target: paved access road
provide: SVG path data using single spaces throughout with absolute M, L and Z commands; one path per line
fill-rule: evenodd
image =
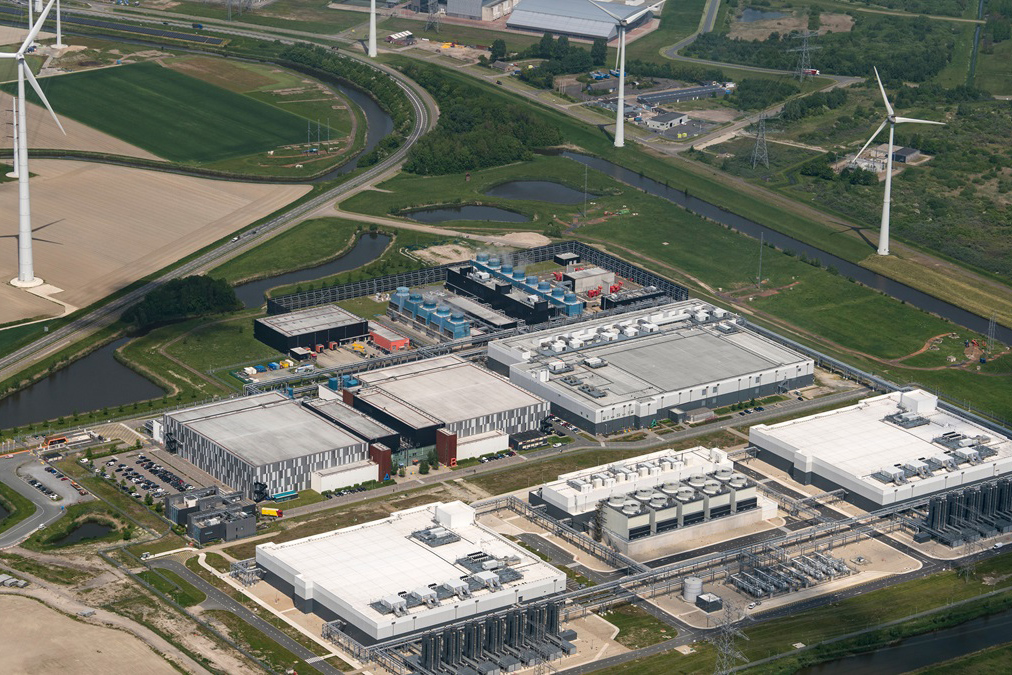
M 263 620 L 256 614 L 175 560 L 160 559 L 148 563 L 152 567 L 165 569 L 173 572 L 202 591 L 219 606 L 232 613 L 294 654 L 319 672 L 328 675 L 341 675 L 342 671 L 323 661 L 317 661 L 317 655 L 269 623 Z
M 17 472 L 18 467 L 26 463 L 39 461 L 28 453 L 21 453 L 0 460 L 0 481 L 29 500 L 37 506 L 33 515 L 0 534 L 0 549 L 8 548 L 18 544 L 38 529 L 59 519 L 63 514 L 63 507 L 60 502 L 54 502 L 20 478 Z

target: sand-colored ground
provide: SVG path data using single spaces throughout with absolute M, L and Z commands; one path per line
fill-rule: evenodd
M 438 265 L 453 262 L 461 262 L 469 260 L 474 251 L 470 247 L 453 244 L 428 247 L 424 249 L 414 251 L 413 255 L 433 265 Z
M 21 44 L 27 35 L 27 31 L 25 27 L 9 26 L 0 26 L 0 45 Z M 40 32 L 36 41 L 42 41 L 55 37 L 55 33 L 45 32 Z
M 0 673 L 37 674 L 66 673 L 114 675 L 131 675 L 135 673 L 176 675 L 177 671 L 138 639 L 122 631 L 100 627 L 76 621 L 32 599 L 3 594 L 0 598 L 0 631 L 5 647 L 0 650 Z
M 44 107 L 29 103 L 26 113 L 27 117 L 28 147 L 35 150 L 49 149 L 72 150 L 105 153 L 156 160 L 161 159 L 153 154 L 138 147 L 115 138 L 65 116 L 60 116 L 60 121 L 66 131 L 66 136 L 61 132 L 52 118 Z M 5 123 L 9 122 L 11 107 L 11 96 L 0 91 L 0 117 Z M 4 138 L 10 138 L 8 133 Z
M 32 162 L 32 196 L 35 272 L 49 284 L 65 290 L 55 297 L 78 308 L 85 306 L 269 214 L 307 192 L 309 186 L 241 184 L 74 161 L 40 160 Z M 39 315 L 38 304 L 26 304 L 22 297 L 28 294 L 6 284 L 17 273 L 16 217 L 0 220 L 0 324 Z M 0 213 L 17 214 L 17 183 L 0 184 Z M 62 313 L 62 308 L 47 302 L 52 314 Z

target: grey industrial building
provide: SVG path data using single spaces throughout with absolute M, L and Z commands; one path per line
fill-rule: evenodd
M 201 545 L 214 540 L 230 541 L 254 535 L 256 530 L 255 504 L 244 498 L 241 492 L 225 492 L 214 486 L 187 491 L 183 493 L 165 496 L 164 509 L 166 517 L 174 523 L 185 526 L 189 536 Z
M 400 444 L 398 432 L 336 398 L 338 394 L 320 386 L 321 399 L 305 402 L 306 408 L 332 423 L 361 438 L 371 443 L 379 443 L 389 448 L 397 449 Z M 329 399 L 324 401 L 324 395 Z
M 550 402 L 552 413 L 593 433 L 609 433 L 667 418 L 682 421 L 688 411 L 704 407 L 713 408 L 809 386 L 814 380 L 814 361 L 742 327 L 732 313 L 696 300 L 686 300 L 648 309 L 495 341 L 488 348 L 488 368 L 509 377 L 511 382 Z
M 645 105 L 654 106 L 671 103 L 723 96 L 728 93 L 728 87 L 719 83 L 695 87 L 642 94 L 637 97 L 637 102 Z
M 247 397 L 217 402 L 163 415 L 166 448 L 249 497 L 262 498 L 267 495 L 310 488 L 313 472 L 357 463 L 370 458 L 369 443 L 276 391 Z
M 446 0 L 445 11 L 447 16 L 461 18 L 489 21 L 496 20 L 511 13 L 518 0 Z
M 306 348 L 312 350 L 318 345 L 329 346 L 331 342 L 342 343 L 349 340 L 365 336 L 369 334 L 368 321 L 334 305 L 324 305 L 297 311 L 258 319 L 254 323 L 254 338 L 283 353 L 287 353 L 294 348 Z
M 610 40 L 617 36 L 617 21 L 609 13 L 624 19 L 642 10 L 642 6 L 608 2 L 599 3 L 607 6 L 608 12 L 604 10 L 585 0 L 523 0 L 515 6 L 507 22 L 509 28 L 527 30 L 539 33 L 550 32 L 556 35 L 565 35 L 590 39 L 603 38 Z M 631 30 L 652 18 L 652 13 L 647 12 L 644 16 L 629 24 L 627 30 Z
M 456 356 L 448 355 L 358 374 L 362 387 L 351 394 L 351 406 L 397 431 L 410 444 L 420 447 L 435 445 L 438 429 L 457 436 L 462 439 L 494 431 L 509 434 L 538 428 L 548 413 L 548 403 L 498 376 Z

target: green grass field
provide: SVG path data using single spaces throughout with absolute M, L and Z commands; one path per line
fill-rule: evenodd
M 232 7 L 232 21 L 323 35 L 335 34 L 368 20 L 368 14 L 353 11 L 329 9 L 330 0 L 279 0 L 260 9 L 246 11 L 240 16 L 236 7 Z M 221 20 L 227 20 L 228 13 L 224 5 L 187 1 L 175 4 L 165 11 L 175 13 Z
M 172 161 L 198 164 L 270 150 L 285 144 L 305 142 L 305 119 L 248 97 L 215 86 L 153 63 L 149 62 L 43 79 L 47 97 L 58 114 L 67 116 Z
M 995 95 L 1012 95 L 1012 44 L 1012 40 L 1007 40 L 993 46 L 993 53 L 985 53 L 981 50 L 978 54 L 974 84 L 979 87 L 988 91 Z
M 707 0 L 685 0 L 677 3 L 666 3 L 662 10 L 660 26 L 652 32 L 628 44 L 626 56 L 627 60 L 638 59 L 646 61 L 664 61 L 661 51 L 695 32 L 699 26 Z
M 206 600 L 206 595 L 201 591 L 172 571 L 161 569 L 151 569 L 140 572 L 138 576 L 159 591 L 171 598 L 178 604 L 184 607 L 190 607 Z
M 6 517 L 0 521 L 0 533 L 19 523 L 35 513 L 36 507 L 31 501 L 5 484 L 0 482 L 0 503 L 8 513 Z
M 604 612 L 601 616 L 607 621 L 617 627 L 620 631 L 615 640 L 622 645 L 631 649 L 638 649 L 665 641 L 676 636 L 677 631 L 636 605 L 622 605 Z

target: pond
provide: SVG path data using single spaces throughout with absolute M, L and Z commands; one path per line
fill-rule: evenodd
M 469 220 L 475 221 L 512 222 L 528 222 L 529 218 L 522 214 L 497 207 L 473 205 L 455 207 L 443 207 L 418 210 L 400 214 L 403 216 L 424 223 L 441 223 L 449 221 Z
M 58 540 L 52 542 L 52 545 L 60 547 L 75 544 L 88 539 L 97 539 L 105 536 L 112 532 L 115 528 L 113 526 L 103 523 L 89 521 L 77 526 L 66 535 Z
M 131 338 L 121 338 L 62 368 L 46 378 L 35 383 L 0 400 L 0 428 L 9 428 L 72 415 L 76 412 L 93 411 L 163 396 L 164 392 L 160 387 L 115 359 L 114 352 Z
M 522 180 L 509 182 L 498 185 L 486 191 L 484 195 L 510 199 L 531 200 L 561 204 L 581 204 L 587 199 L 593 199 L 598 195 L 583 192 L 555 182 L 539 180 Z
M 748 23 L 766 20 L 776 19 L 790 16 L 789 13 L 773 11 L 766 11 L 750 8 L 746 8 L 742 13 L 739 19 L 741 22 Z
M 350 251 L 331 261 L 318 266 L 242 284 L 235 287 L 236 295 L 245 308 L 260 307 L 265 301 L 265 294 L 269 289 L 284 285 L 319 279 L 363 266 L 379 258 L 392 240 L 389 236 L 376 233 L 369 233 L 361 236 Z

